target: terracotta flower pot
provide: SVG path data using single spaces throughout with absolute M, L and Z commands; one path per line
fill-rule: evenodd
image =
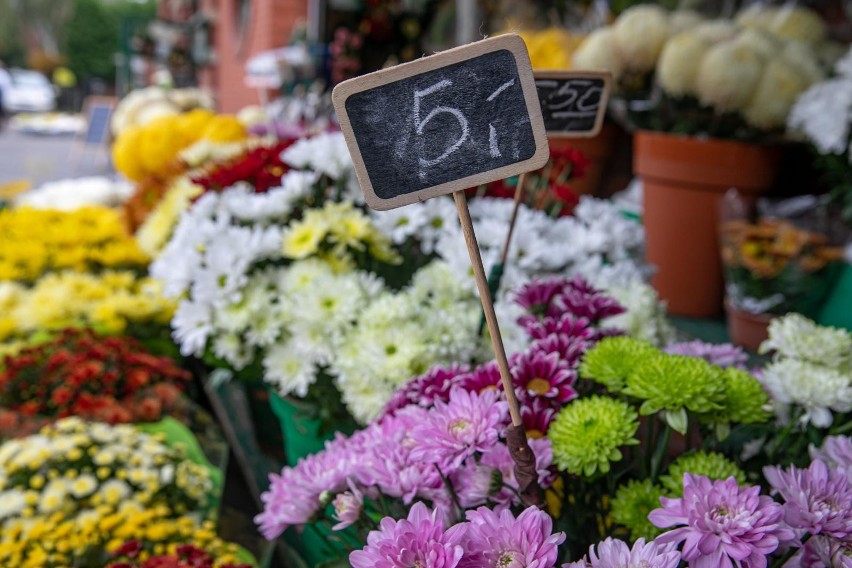
M 717 234 L 719 201 L 728 189 L 736 188 L 746 201 L 753 201 L 771 187 L 776 178 L 781 153 L 778 147 L 757 145 L 725 140 L 699 138 L 639 130 L 634 137 L 634 171 L 644 182 L 643 220 L 646 232 L 648 261 L 657 267 L 652 283 L 672 314 L 691 317 L 712 317 L 721 312 L 724 286 Z
M 568 147 L 581 151 L 590 162 L 584 174 L 579 178 L 573 179 L 569 182 L 572 189 L 577 195 L 590 195 L 595 196 L 599 195 L 601 183 L 608 163 L 613 153 L 615 144 L 619 134 L 618 127 L 610 123 L 605 123 L 597 135 L 589 138 L 549 138 L 548 142 L 551 148 L 559 149 Z
M 756 353 L 761 343 L 768 338 L 768 325 L 776 316 L 768 314 L 753 314 L 736 308 L 726 299 L 725 306 L 728 334 L 731 342 L 752 352 Z

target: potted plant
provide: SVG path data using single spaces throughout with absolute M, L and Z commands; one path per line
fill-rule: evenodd
M 849 135 L 852 128 L 852 49 L 838 63 L 835 68 L 837 76 L 814 85 L 799 98 L 791 111 L 787 125 L 792 131 L 800 134 L 811 144 L 816 155 L 816 165 L 824 174 L 824 181 L 829 189 L 829 204 L 838 210 L 846 226 L 852 230 L 852 152 Z M 817 318 L 820 324 L 852 328 L 852 237 L 847 247 L 845 263 Z
M 721 311 L 723 288 L 716 233 L 718 201 L 729 188 L 736 187 L 749 201 L 766 192 L 774 183 L 781 155 L 778 145 L 790 106 L 809 86 L 825 77 L 817 56 L 825 41 L 825 30 L 818 18 L 803 8 L 795 8 L 783 13 L 766 7 L 741 13 L 736 20 L 706 20 L 693 12 L 667 12 L 658 6 L 640 5 L 624 11 L 612 26 L 593 32 L 575 54 L 574 67 L 610 70 L 618 83 L 613 105 L 616 115 L 634 131 L 634 170 L 644 181 L 644 222 L 646 227 L 648 260 L 659 268 L 652 281 L 673 314 L 696 317 L 712 316 Z

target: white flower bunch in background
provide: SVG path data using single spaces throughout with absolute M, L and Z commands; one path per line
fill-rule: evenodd
M 354 170 L 350 155 L 343 136 L 341 132 L 326 132 L 307 138 L 301 139 L 284 151 L 281 155 L 282 160 L 293 168 L 313 171 L 329 177 L 332 181 L 340 183 L 345 189 L 345 193 L 340 197 L 357 203 L 363 203 L 363 197 Z
M 351 332 L 341 341 L 331 366 L 346 404 L 355 418 L 364 423 L 377 416 L 397 388 L 414 376 L 425 372 L 434 365 L 455 362 L 467 363 L 483 360 L 488 354 L 478 333 L 481 309 L 477 298 L 446 263 L 434 262 L 418 271 L 409 287 L 398 293 L 387 291 L 377 296 L 361 314 Z
M 102 176 L 87 177 L 66 179 L 47 183 L 19 195 L 14 200 L 14 205 L 43 209 L 75 210 L 87 206 L 98 206 L 115 207 L 121 205 L 132 196 L 134 189 L 133 185 L 123 180 L 118 181 Z
M 783 419 L 788 419 L 791 410 L 800 424 L 805 425 L 809 423 L 822 428 L 830 426 L 834 420 L 834 413 L 846 413 L 852 411 L 852 334 L 845 330 L 821 326 L 801 315 L 794 313 L 771 321 L 769 328 L 769 338 L 760 347 L 760 353 L 774 352 L 773 361 L 765 368 L 761 379 L 776 405 L 776 413 Z
M 660 300 L 656 291 L 648 284 L 639 280 L 635 280 L 626 284 L 607 287 L 605 292 L 616 299 L 625 309 L 624 313 L 606 318 L 601 324 L 603 328 L 611 328 L 624 330 L 632 337 L 647 341 L 662 348 L 675 340 L 676 330 L 666 317 L 665 303 Z

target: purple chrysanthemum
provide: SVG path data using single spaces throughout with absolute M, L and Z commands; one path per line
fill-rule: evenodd
M 496 390 L 501 388 L 501 377 L 499 368 L 497 362 L 493 360 L 476 368 L 471 372 L 464 375 L 459 378 L 459 386 L 465 390 L 470 392 L 479 393 L 489 390 Z
M 593 322 L 597 322 L 608 317 L 624 313 L 625 309 L 613 298 L 592 287 L 580 278 L 575 278 L 564 288 L 562 292 L 553 299 L 553 306 L 561 311 L 585 318 Z
M 466 509 L 484 505 L 490 496 L 500 490 L 502 483 L 502 477 L 496 468 L 482 464 L 477 464 L 473 458 L 469 458 L 462 467 L 455 470 L 449 477 L 460 506 Z
M 362 549 L 351 553 L 349 558 L 352 568 L 391 568 L 415 566 L 426 568 L 456 568 L 465 552 L 460 543 L 464 534 L 463 529 L 454 527 L 445 532 L 443 525 L 443 516 L 437 511 L 431 511 L 422 503 L 418 502 L 411 508 L 407 519 L 395 520 L 388 517 L 382 519 L 379 530 L 370 532 L 367 538 L 367 545 Z
M 440 366 L 434 367 L 423 375 L 417 376 L 398 389 L 382 411 L 382 416 L 394 413 L 401 408 L 414 404 L 426 408 L 431 407 L 436 400 L 447 401 L 452 387 L 458 384 L 461 376 L 469 372 L 469 368 L 465 365 L 453 364 L 448 368 Z
M 532 340 L 542 340 L 553 334 L 563 335 L 583 339 L 591 340 L 597 338 L 597 331 L 591 327 L 591 323 L 589 319 L 576 316 L 570 313 L 565 313 L 558 317 L 548 317 L 541 320 L 531 320 L 522 318 L 518 321 Z
M 829 469 L 821 460 L 814 460 L 806 470 L 791 466 L 786 470 L 775 466 L 765 467 L 763 471 L 765 477 L 772 487 L 779 492 L 784 499 L 785 520 L 791 527 L 806 531 L 813 535 L 822 534 L 837 538 L 846 538 L 852 535 L 852 488 L 844 471 Z
M 570 367 L 576 368 L 586 350 L 590 348 L 593 344 L 591 340 L 581 337 L 573 336 L 562 334 L 552 334 L 544 338 L 536 341 L 530 347 L 530 351 L 539 351 L 545 353 L 557 353 L 562 361 Z
M 797 566 L 801 568 L 823 568 L 827 567 L 838 568 L 852 568 L 852 542 L 834 539 L 820 534 L 809 539 L 804 545 L 801 551 Z
M 349 485 L 350 491 L 346 491 L 337 495 L 332 503 L 334 511 L 334 516 L 338 522 L 331 528 L 336 531 L 342 530 L 354 524 L 360 517 L 363 510 L 363 494 L 350 480 Z
M 491 500 L 498 505 L 497 509 L 501 509 L 511 505 L 519 504 L 517 492 L 519 487 L 515 475 L 515 463 L 506 444 L 499 442 L 480 458 L 480 465 L 492 467 L 502 475 L 502 482 L 508 487 L 503 487 L 499 492 L 491 496 Z M 546 489 L 552 485 L 556 476 L 551 466 L 553 459 L 552 449 L 550 440 L 543 438 L 528 440 L 531 449 L 535 455 L 536 461 L 536 470 L 540 487 Z
M 451 470 L 460 466 L 467 457 L 477 452 L 484 452 L 495 445 L 504 426 L 508 410 L 507 403 L 498 399 L 498 393 L 494 391 L 486 391 L 480 394 L 465 391 L 457 387 L 451 391 L 449 403 L 437 401 L 433 409 L 421 424 L 416 425 L 411 433 L 413 445 L 411 459 L 438 465 L 442 472 L 447 473 Z
M 553 567 L 557 559 L 558 547 L 565 539 L 565 533 L 552 533 L 552 520 L 545 512 L 533 507 L 524 510 L 516 519 L 508 509 L 498 513 L 483 506 L 476 510 L 467 512 L 468 522 L 458 526 L 465 528 L 463 542 L 465 554 L 458 567 L 475 568 L 518 567 L 535 568 L 548 568 Z
M 511 371 L 514 385 L 521 399 L 532 397 L 542 397 L 551 399 L 561 404 L 566 403 L 576 397 L 577 393 L 573 386 L 576 379 L 576 372 L 572 370 L 562 361 L 557 353 L 546 354 L 539 351 L 529 350 L 514 360 Z
M 657 538 L 658 543 L 677 543 L 684 541 L 682 555 L 684 560 L 697 568 L 732 568 L 734 564 L 751 568 L 767 566 L 766 557 L 777 549 L 781 541 L 793 540 L 795 534 L 783 524 L 783 508 L 769 497 L 759 495 L 760 487 L 740 487 L 732 476 L 725 480 L 712 481 L 706 477 L 685 473 L 683 498 L 672 499 L 661 497 L 662 508 L 652 510 L 648 517 L 655 526 L 662 528 L 684 525 L 667 532 Z
M 552 277 L 542 279 L 534 278 L 518 290 L 515 295 L 515 303 L 524 308 L 531 316 L 538 317 L 547 315 L 552 301 L 556 295 L 560 293 L 564 289 L 565 283 L 564 279 Z
M 852 472 L 852 440 L 847 436 L 829 436 L 824 439 L 822 446 L 819 450 L 812 447 L 810 451 L 810 458 L 820 460 L 830 467 L 839 469 L 847 472 L 847 478 Z
M 748 356 L 743 349 L 729 343 L 719 344 L 706 343 L 701 341 L 695 340 L 695 341 L 672 343 L 663 350 L 667 353 L 672 354 L 682 355 L 704 359 L 710 363 L 722 367 L 733 367 L 744 369 L 748 360 Z
M 523 401 L 520 407 L 521 417 L 525 428 L 526 434 L 529 439 L 537 439 L 542 438 L 546 435 L 550 425 L 553 421 L 557 411 L 547 400 L 540 398 L 533 398 Z
M 594 545 L 590 547 L 587 558 L 582 560 L 567 564 L 563 564 L 562 568 L 677 568 L 681 560 L 681 554 L 670 544 L 661 544 L 654 541 L 646 542 L 644 538 L 638 538 L 631 549 L 624 541 L 610 538 L 598 543 L 596 551 Z

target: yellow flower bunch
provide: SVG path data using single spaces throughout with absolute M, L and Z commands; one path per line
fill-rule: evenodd
M 0 282 L 0 343 L 26 339 L 31 334 L 41 331 L 56 331 L 69 327 L 92 327 L 106 334 L 120 334 L 130 326 L 144 324 L 167 326 L 175 310 L 175 302 L 162 296 L 162 283 L 152 278 L 139 278 L 133 272 L 108 270 L 98 274 L 67 272 L 51 273 L 41 278 L 30 288 L 11 282 Z
M 200 522 L 190 515 L 178 515 L 165 504 L 147 508 L 131 500 L 119 505 L 116 510 L 102 505 L 73 516 L 57 513 L 37 518 L 17 518 L 6 522 L 0 535 L 0 565 L 21 568 L 42 568 L 46 566 L 62 566 L 84 568 L 103 568 L 123 545 L 135 540 L 140 546 L 138 559 L 144 561 L 153 556 L 174 554 L 179 546 L 189 543 L 204 550 L 217 559 L 216 566 L 244 562 L 236 545 L 222 541 L 216 535 L 215 525 L 209 521 Z
M 34 281 L 47 271 L 65 269 L 84 272 L 107 268 L 141 268 L 147 265 L 149 259 L 138 246 L 135 240 L 125 232 L 119 214 L 114 210 L 103 207 L 87 207 L 72 211 L 24 208 L 0 210 L 0 280 Z
M 113 146 L 113 159 L 117 170 L 133 181 L 139 181 L 149 177 L 161 177 L 167 173 L 171 164 L 176 160 L 181 151 L 200 141 L 206 141 L 225 144 L 244 140 L 247 136 L 247 130 L 234 115 L 217 115 L 206 109 L 198 108 L 186 113 L 160 116 L 140 126 L 129 126 L 120 133 Z
M 565 29 L 557 27 L 550 27 L 539 31 L 526 31 L 519 34 L 527 45 L 533 69 L 555 69 L 566 70 L 572 68 L 572 53 L 577 49 L 584 39 L 583 35 L 573 34 Z
M 320 209 L 310 209 L 306 211 L 302 220 L 291 223 L 282 236 L 282 253 L 285 258 L 300 259 L 317 256 L 328 262 L 339 271 L 351 269 L 357 253 L 365 253 L 382 262 L 397 263 L 402 260 L 392 246 L 390 239 L 379 232 L 366 215 L 354 207 L 351 202 L 328 202 Z
M 166 245 L 182 213 L 189 208 L 191 201 L 204 191 L 203 187 L 194 183 L 186 176 L 181 176 L 173 182 L 154 210 L 145 220 L 136 233 L 136 238 L 143 251 L 152 257 L 156 257 Z
M 21 519 L 32 521 L 48 519 L 57 514 L 72 518 L 83 518 L 95 510 L 114 512 L 124 503 L 133 502 L 143 507 L 153 507 L 167 503 L 177 514 L 192 513 L 206 508 L 213 485 L 210 470 L 185 458 L 182 451 L 165 445 L 158 436 L 145 434 L 130 425 L 111 426 L 101 423 L 88 423 L 76 418 L 67 418 L 41 429 L 38 434 L 5 442 L 0 448 L 0 533 L 6 533 Z

